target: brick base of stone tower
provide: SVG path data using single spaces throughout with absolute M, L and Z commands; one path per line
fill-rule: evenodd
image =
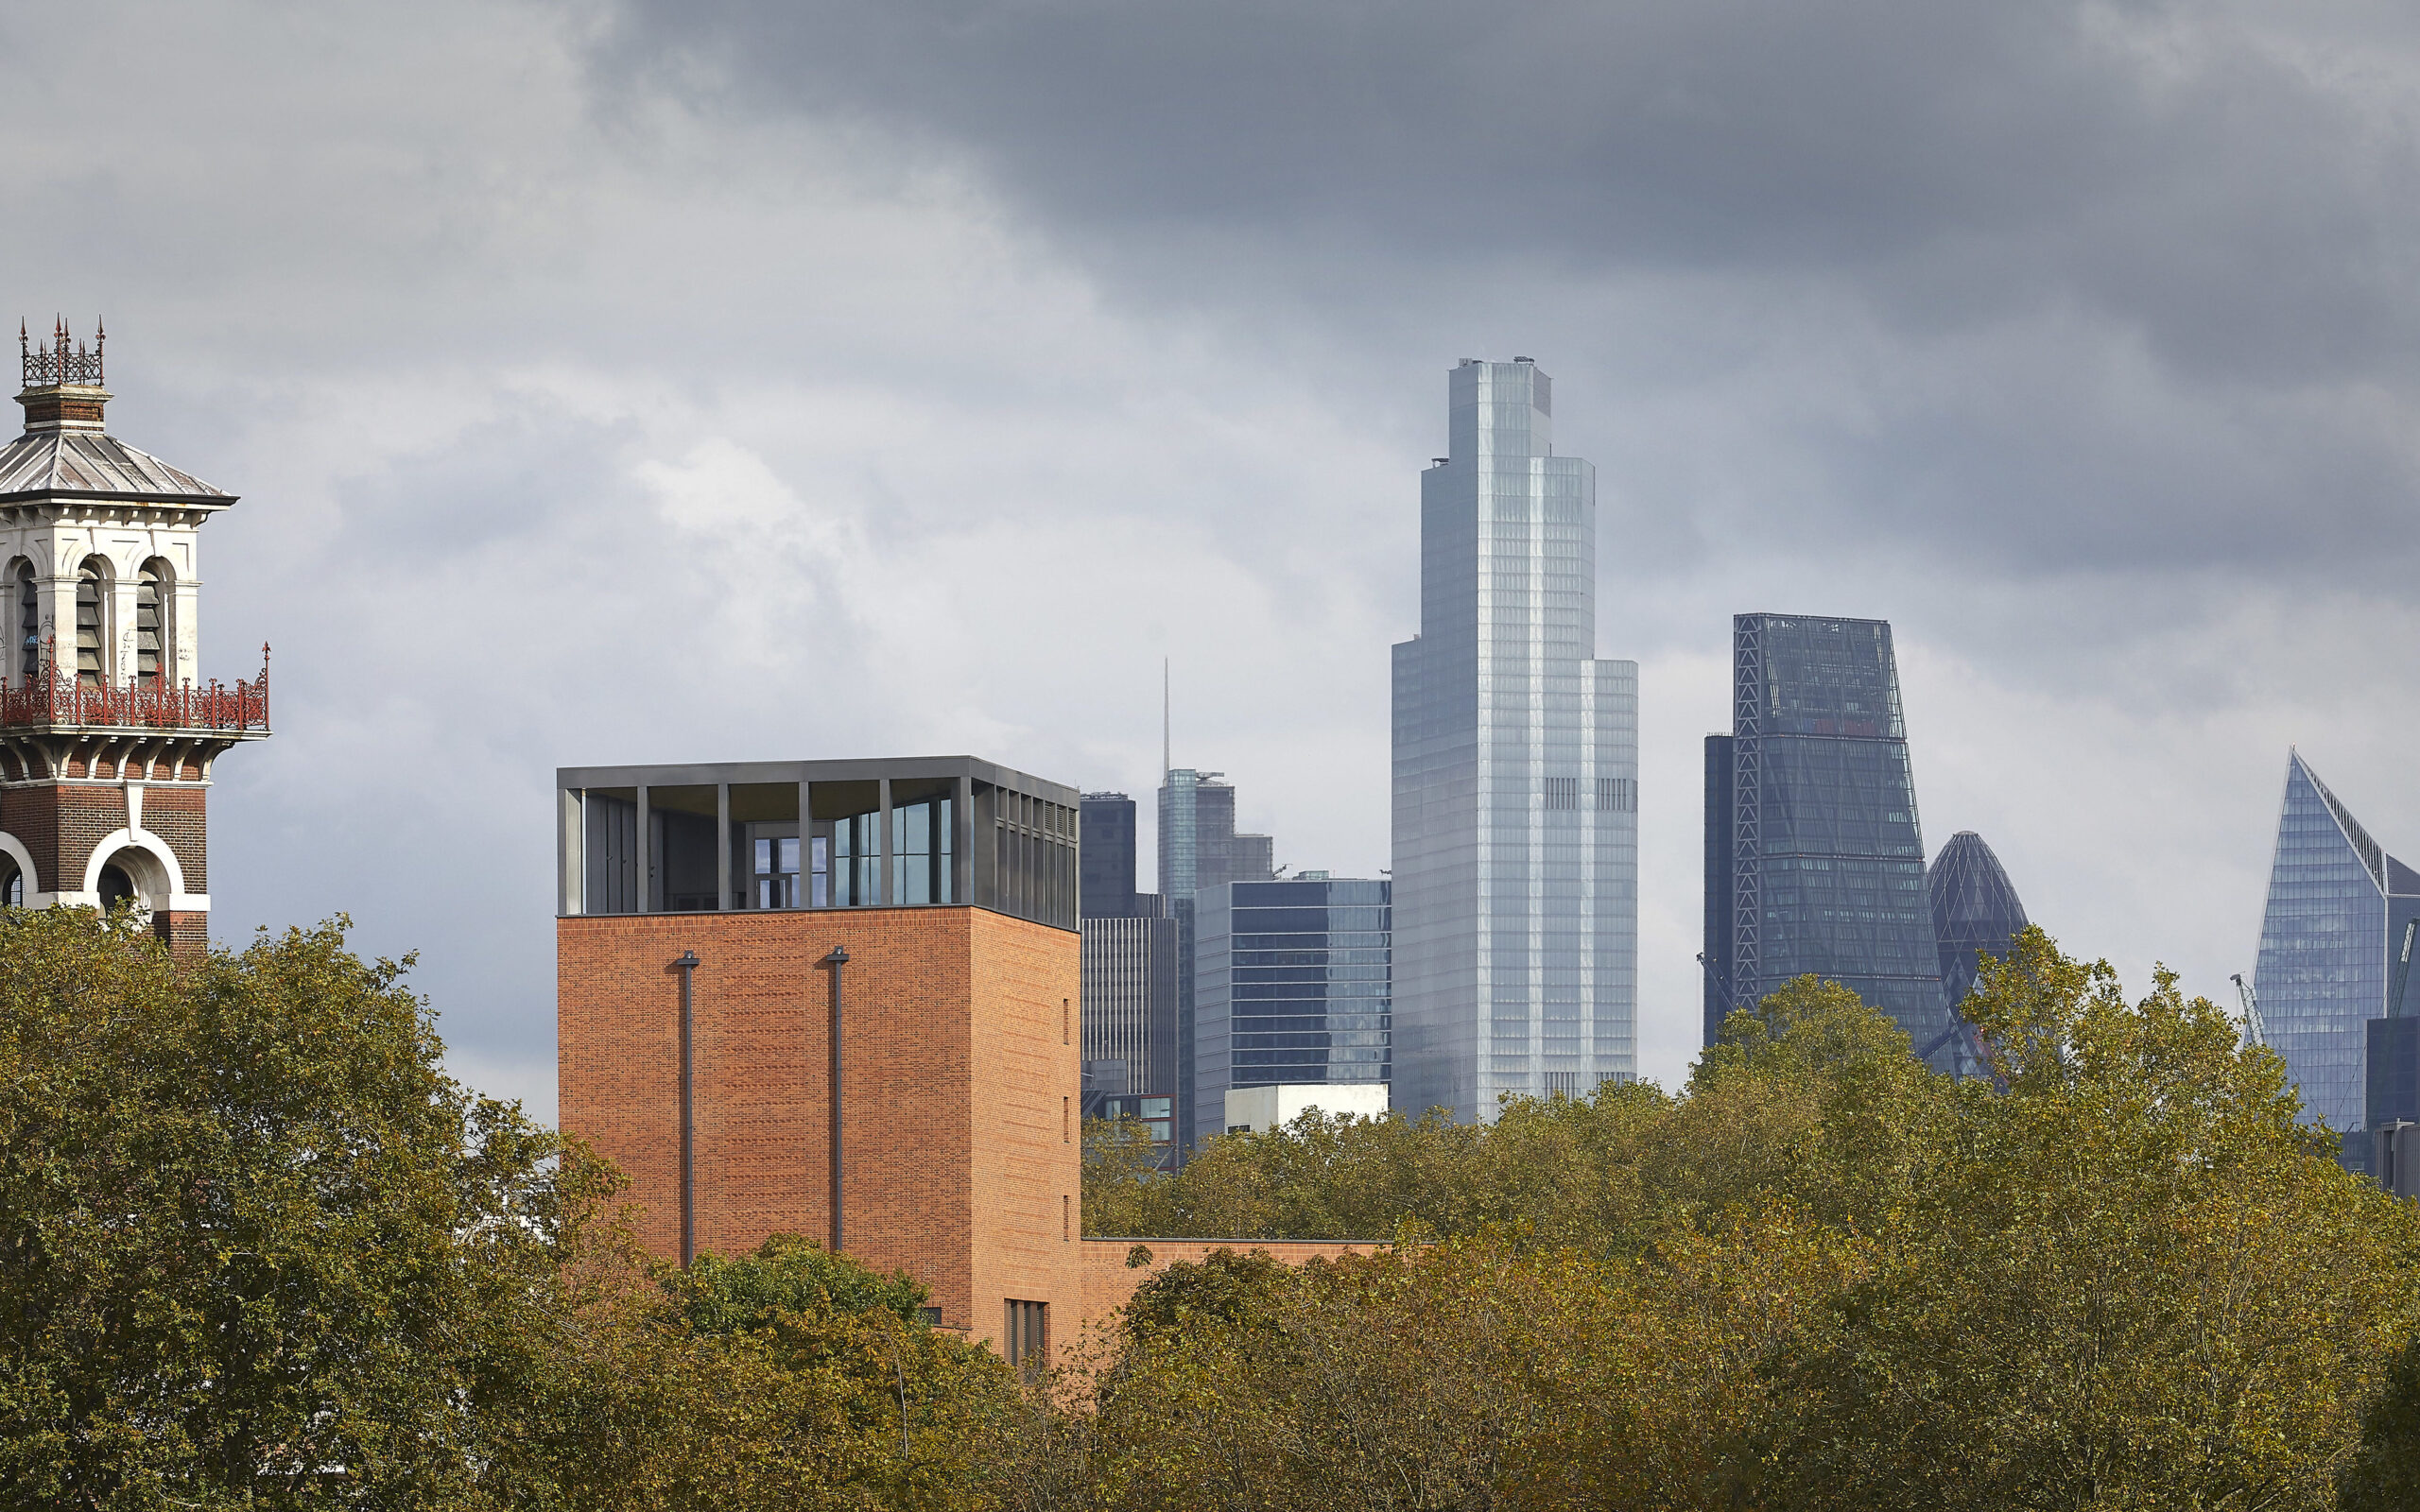
M 154 930 L 182 957 L 207 951 L 208 894 L 205 774 L 216 750 L 166 748 L 175 743 L 131 740 L 124 744 L 153 747 L 114 756 L 101 744 L 79 753 L 47 739 L 0 736 L 0 882 L 10 901 L 28 906 L 73 905 L 102 907 L 127 897 L 148 911 Z

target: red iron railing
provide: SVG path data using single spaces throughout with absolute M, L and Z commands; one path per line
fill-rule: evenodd
M 214 680 L 206 686 L 182 686 L 161 681 L 123 686 L 84 683 L 72 674 L 61 674 L 47 647 L 41 670 L 25 686 L 0 688 L 0 728 L 54 726 L 268 732 L 268 646 L 264 645 L 264 665 L 257 682 L 238 681 L 231 688 Z

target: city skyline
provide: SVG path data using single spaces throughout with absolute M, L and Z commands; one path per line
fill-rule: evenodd
M 818 25 L 743 3 L 432 4 L 403 13 L 217 12 L 132 4 L 13 17 L 20 91 L 7 286 L 33 325 L 106 315 L 118 400 L 150 451 L 246 494 L 212 545 L 210 644 L 277 647 L 280 735 L 217 774 L 212 914 L 221 940 L 347 912 L 367 952 L 412 953 L 461 1075 L 550 1111 L 554 1069 L 534 795 L 565 762 L 963 749 L 1139 797 L 1159 782 L 1161 661 L 1173 662 L 1179 759 L 1234 773 L 1280 862 L 1372 876 L 1386 853 L 1387 647 L 1418 626 L 1407 481 L 1436 450 L 1436 371 L 1463 353 L 1534 354 L 1570 394 L 1557 445 L 1599 466 L 1599 644 L 1641 663 L 1641 1073 L 1672 1082 L 1698 1044 L 1699 824 L 1701 741 L 1723 726 L 1728 616 L 1758 605 L 1893 623 L 1927 823 L 1983 833 L 2066 948 L 2224 1002 L 2254 963 L 2283 751 L 2297 744 L 2380 834 L 2420 834 L 2420 799 L 2396 769 L 2420 675 L 2391 650 L 2418 633 L 2420 282 L 2383 274 L 2420 219 L 2420 155 L 2402 150 L 2420 17 L 2380 11 L 2356 30 L 2308 8 L 1887 11 L 1531 7 L 1480 28 L 1466 9 L 1112 11 L 1074 40 L 1046 8 L 970 29 L 927 8 L 838 4 Z

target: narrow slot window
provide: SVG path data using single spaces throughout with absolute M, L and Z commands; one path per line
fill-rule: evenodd
M 143 565 L 137 586 L 135 623 L 136 677 L 139 685 L 157 686 L 162 675 L 166 648 L 166 633 L 164 576 L 156 559 Z
M 1047 1303 L 1007 1298 L 1004 1302 L 1004 1322 L 1001 1345 L 1007 1362 L 1029 1379 L 1038 1372 L 1047 1356 Z
M 40 675 L 43 651 L 38 587 L 30 561 L 20 563 L 17 569 L 16 583 L 19 614 L 20 654 L 20 675 L 25 683 L 29 684 Z
M 106 581 L 95 558 L 89 558 L 78 568 L 76 594 L 76 668 L 78 682 L 88 687 L 100 686 L 106 681 L 104 657 L 108 640 L 104 629 Z

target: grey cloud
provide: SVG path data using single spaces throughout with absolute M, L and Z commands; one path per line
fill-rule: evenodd
M 1197 310 L 1237 329 L 1303 332 L 1343 391 L 1458 355 L 1530 352 L 1574 395 L 1559 436 L 1604 467 L 1609 517 L 1628 549 L 1607 555 L 1616 583 L 1736 571 L 1772 553 L 1856 580 L 1886 545 L 1927 576 L 2030 577 L 2046 587 L 2111 568 L 2227 570 L 2258 583 L 2350 584 L 2388 593 L 2420 574 L 2420 19 L 2382 6 L 1531 0 L 1505 6 L 620 0 L 590 55 L 599 98 L 678 97 L 717 117 L 788 118 L 847 132 L 867 163 L 969 165 L 1012 215 L 1139 311 Z M 1427 449 L 1399 400 L 1381 421 Z
M 2082 300 L 2139 329 L 2170 360 L 2201 368 L 2308 375 L 2408 364 L 2416 175 L 2407 99 L 2360 69 L 2351 47 L 2269 29 L 2303 8 L 1841 0 L 1793 6 L 1734 0 L 1539 0 L 1492 7 L 1423 0 L 1380 4 L 863 3 L 799 6 L 735 0 L 629 0 L 599 53 L 609 73 L 890 129 L 972 154 L 1043 215 L 1097 229 L 1236 231 L 1280 247 L 1340 226 L 1350 243 L 1423 264 L 1840 273 L 1915 324 L 1969 325 L 2056 296 Z M 2420 25 L 2358 39 L 2371 54 L 2420 46 Z

